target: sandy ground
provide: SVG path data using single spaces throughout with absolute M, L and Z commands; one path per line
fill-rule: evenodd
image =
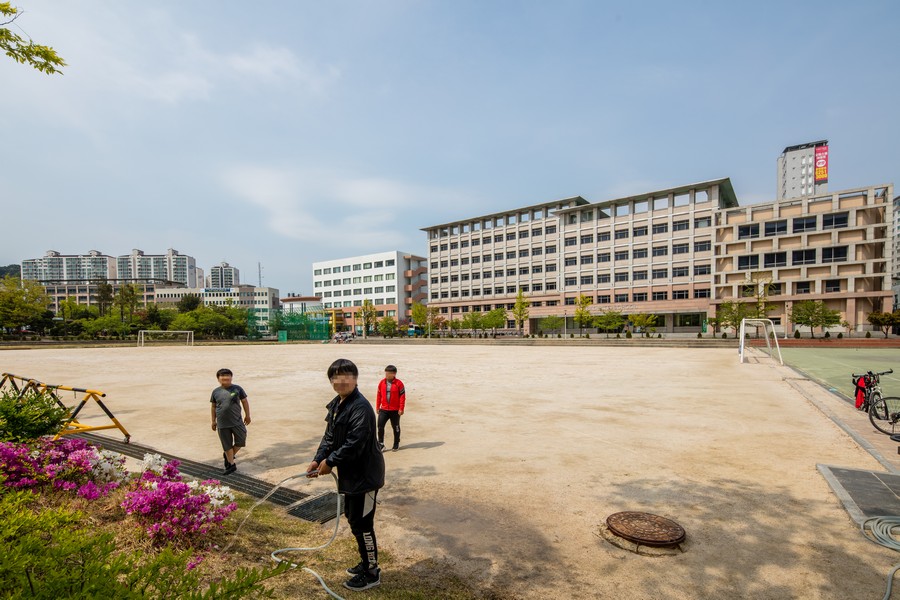
M 400 452 L 386 454 L 387 478 L 376 520 L 380 547 L 391 555 L 395 569 L 435 557 L 490 596 L 508 598 L 881 598 L 886 573 L 899 555 L 865 540 L 817 471 L 816 463 L 880 470 L 880 465 L 788 382 L 799 375 L 769 362 L 739 365 L 735 349 L 359 345 L 350 344 L 0 351 L 0 370 L 55 383 L 100 389 L 108 394 L 108 404 L 137 442 L 215 465 L 222 461 L 217 436 L 209 429 L 209 397 L 218 367 L 228 366 L 250 397 L 253 418 L 247 451 L 239 459 L 240 470 L 275 482 L 306 467 L 323 431 L 324 405 L 333 396 L 324 373 L 333 359 L 345 356 L 360 365 L 360 388 L 372 401 L 385 364 L 395 363 L 409 395 Z M 644 556 L 609 543 L 602 532 L 606 517 L 618 511 L 646 511 L 677 521 L 688 533 L 682 551 L 648 551 Z

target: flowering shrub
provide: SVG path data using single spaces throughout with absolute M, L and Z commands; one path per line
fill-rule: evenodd
M 74 491 L 78 496 L 91 500 L 104 496 L 118 487 L 127 474 L 124 467 L 125 458 L 115 453 L 98 450 L 83 440 L 75 438 L 66 438 L 55 440 L 46 437 L 37 439 L 31 444 L 11 442 L 0 442 L 0 471 L 3 475 L 2 485 L 12 488 L 23 489 L 51 487 L 59 490 Z
M 192 537 L 207 533 L 238 507 L 229 488 L 221 486 L 215 480 L 183 482 L 177 468 L 179 461 L 166 462 L 158 455 L 147 454 L 141 466 L 145 468 L 135 483 L 136 488 L 126 493 L 122 507 L 139 521 L 156 544 L 172 540 L 188 540 Z

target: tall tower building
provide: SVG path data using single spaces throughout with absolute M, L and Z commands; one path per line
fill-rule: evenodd
M 220 265 L 212 266 L 208 280 L 208 287 L 215 288 L 224 288 L 236 286 L 240 285 L 239 276 L 239 270 L 223 261 Z
M 786 147 L 777 160 L 777 190 L 776 199 L 780 201 L 785 199 L 807 197 L 827 193 L 828 171 L 828 140 L 821 140 L 794 146 Z

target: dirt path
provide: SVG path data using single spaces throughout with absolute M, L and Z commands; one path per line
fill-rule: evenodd
M 333 358 L 348 357 L 361 367 L 360 387 L 371 401 L 384 364 L 396 364 L 409 396 L 400 452 L 387 454 L 388 482 L 379 497 L 378 544 L 399 564 L 411 565 L 425 558 L 439 558 L 490 596 L 521 598 L 874 598 L 883 595 L 885 574 L 899 556 L 865 541 L 815 468 L 820 463 L 879 470 L 880 465 L 782 379 L 798 377 L 794 371 L 764 363 L 739 365 L 734 349 L 453 346 L 348 345 L 222 347 L 5 351 L 0 354 L 0 369 L 50 382 L 98 388 L 108 393 L 110 406 L 137 441 L 215 465 L 222 454 L 209 425 L 208 399 L 217 367 L 229 366 L 250 396 L 253 414 L 248 450 L 238 463 L 242 470 L 275 481 L 306 466 L 323 431 L 324 405 L 332 395 L 324 373 Z M 678 521 L 688 532 L 683 552 L 653 552 L 644 557 L 610 544 L 600 533 L 607 515 L 625 510 L 650 512 Z

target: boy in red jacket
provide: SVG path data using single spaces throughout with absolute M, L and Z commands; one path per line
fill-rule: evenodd
M 393 365 L 388 365 L 385 369 L 385 377 L 378 385 L 376 397 L 376 409 L 378 414 L 377 427 L 378 441 L 381 449 L 384 450 L 385 423 L 390 420 L 393 431 L 393 444 L 392 451 L 397 451 L 399 447 L 400 435 L 400 416 L 404 414 L 405 404 L 405 388 L 402 382 L 396 378 L 397 368 Z

